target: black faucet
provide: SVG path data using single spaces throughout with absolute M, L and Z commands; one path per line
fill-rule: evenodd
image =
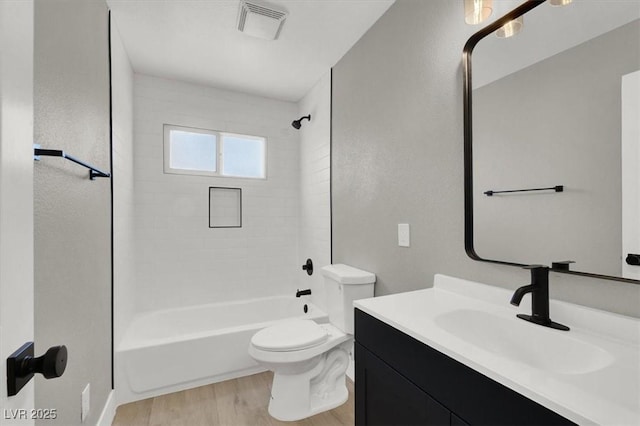
M 308 289 L 304 290 L 297 290 L 296 293 L 296 297 L 299 297 L 305 295 L 311 295 L 311 289 Z
M 519 306 L 525 294 L 531 293 L 532 307 L 532 315 L 518 314 L 517 317 L 536 324 L 564 331 L 568 331 L 569 327 L 552 321 L 549 316 L 549 268 L 541 265 L 531 265 L 524 268 L 531 270 L 531 284 L 517 289 L 513 295 L 510 303 L 515 306 Z

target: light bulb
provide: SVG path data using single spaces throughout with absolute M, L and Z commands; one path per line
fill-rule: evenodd
M 569 4 L 574 0 L 549 0 L 549 3 L 553 6 L 564 6 Z
M 479 24 L 486 20 L 490 16 L 492 12 L 492 0 L 464 0 L 464 4 L 465 22 L 470 25 L 474 25 Z
M 519 17 L 515 19 L 510 21 L 496 31 L 496 36 L 500 38 L 506 38 L 511 37 L 517 34 L 522 30 L 523 24 L 523 16 L 519 16 Z

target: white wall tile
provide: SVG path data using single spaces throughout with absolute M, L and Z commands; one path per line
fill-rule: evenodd
M 298 266 L 297 274 L 299 289 L 312 288 L 312 301 L 325 310 L 326 303 L 323 278 L 320 269 L 331 262 L 330 229 L 330 144 L 331 76 L 328 72 L 299 103 L 298 116 L 312 114 L 312 121 L 304 121 L 300 133 L 300 151 L 298 164 L 300 168 L 300 200 L 299 243 L 298 264 L 302 265 L 308 257 L 313 260 L 315 270 L 313 275 L 309 276 Z
M 300 165 L 299 136 L 289 125 L 298 113 L 297 104 L 136 74 L 134 80 L 135 174 L 135 230 L 137 265 L 136 311 L 142 311 L 292 293 L 297 287 Z M 249 134 L 267 137 L 268 179 L 257 180 L 164 174 L 163 169 L 163 124 L 170 124 Z M 243 228 L 209 229 L 208 224 L 209 186 L 242 187 Z

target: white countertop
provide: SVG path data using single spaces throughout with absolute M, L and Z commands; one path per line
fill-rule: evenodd
M 578 424 L 640 425 L 640 320 L 564 302 L 552 300 L 550 306 L 550 319 L 571 327 L 568 332 L 540 326 L 516 318 L 516 313 L 530 313 L 530 295 L 525 296 L 519 308 L 508 304 L 513 291 L 436 274 L 433 288 L 356 301 L 354 306 L 378 319 Z M 464 323 L 459 320 L 470 314 L 475 318 L 489 320 Z M 495 344 L 502 334 L 505 340 Z M 533 341 L 535 350 L 530 350 Z

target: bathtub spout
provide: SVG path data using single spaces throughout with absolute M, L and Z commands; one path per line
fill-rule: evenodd
M 296 297 L 298 297 L 298 298 L 304 295 L 311 295 L 311 289 L 307 289 L 305 290 L 297 290 L 296 293 Z

